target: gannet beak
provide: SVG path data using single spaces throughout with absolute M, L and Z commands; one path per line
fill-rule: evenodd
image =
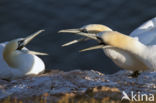
M 36 32 L 25 38 L 24 39 L 23 45 L 25 46 L 37 36 L 44 31 L 46 30 L 40 30 Z
M 46 30 L 40 30 L 36 32 L 25 38 L 24 39 L 24 43 L 23 41 L 24 46 L 25 46 L 37 36 L 44 31 Z M 27 53 L 35 55 L 49 55 L 46 53 L 39 52 L 33 51 L 29 51 L 31 50 L 27 51 Z
M 40 30 L 30 35 L 22 40 L 21 39 L 21 43 L 17 49 L 18 50 L 20 50 L 25 46 L 31 41 L 38 35 L 42 32 L 46 30 Z M 35 55 L 49 55 L 47 53 L 43 53 L 34 51 L 26 50 L 22 50 L 22 52 Z
M 77 33 L 81 32 L 80 28 L 76 28 L 78 29 L 66 29 L 58 31 L 58 33 Z M 82 39 L 73 40 L 62 45 L 62 47 L 68 46 L 73 44 L 77 44 L 76 43 L 84 41 L 85 38 L 80 38 Z
M 113 46 L 106 45 L 106 46 L 101 44 L 99 45 L 94 46 L 84 49 L 80 50 L 80 52 L 88 51 L 91 50 L 100 49 L 109 48 Z
M 68 46 L 73 44 L 77 44 L 76 43 L 85 41 L 89 38 L 82 38 L 74 40 L 73 40 L 62 45 L 62 47 Z
M 96 34 L 86 33 L 80 32 L 78 33 L 73 33 L 77 35 L 78 35 L 89 38 L 94 40 L 99 41 L 99 39 L 98 39 Z
M 78 29 L 66 29 L 58 31 L 58 33 L 77 33 L 81 32 L 80 28 L 76 28 Z
M 100 43 L 102 41 L 98 38 L 97 38 L 96 34 L 84 33 L 80 32 L 78 33 L 74 33 L 74 34 L 83 36 L 83 38 L 71 41 L 62 45 L 64 48 L 64 46 L 68 46 L 72 44 L 75 44 L 76 43 L 85 41 L 91 39 L 95 40 Z
M 66 30 L 61 30 L 57 32 L 60 33 L 71 33 L 76 35 L 80 35 L 84 37 L 86 37 L 92 39 L 97 40 L 96 34 L 86 33 L 81 32 L 81 30 L 79 29 L 64 29 Z
M 81 29 L 67 29 L 65 30 L 61 30 L 57 33 L 71 33 L 76 35 L 80 35 L 84 37 L 88 37 L 87 38 L 83 38 L 71 41 L 62 45 L 63 47 L 67 46 L 80 42 L 87 40 L 88 40 L 88 38 L 95 40 L 99 42 L 101 42 L 97 39 L 96 34 L 85 33 L 81 32 Z
M 41 55 L 44 56 L 49 54 L 46 53 L 39 52 L 28 50 L 22 50 L 23 54 L 24 53 L 35 55 Z
M 38 55 L 45 56 L 49 54 L 46 53 L 39 52 L 33 51 L 29 51 L 29 54 Z
M 45 30 L 40 30 L 36 32 L 37 33 L 32 34 L 29 36 L 25 38 L 24 37 L 21 41 L 20 39 L 17 50 L 20 50 L 24 47 L 32 40 L 34 39 L 32 38 L 34 38 L 42 32 Z

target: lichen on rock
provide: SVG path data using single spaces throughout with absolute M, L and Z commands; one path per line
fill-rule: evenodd
M 93 97 L 98 99 L 107 98 L 114 100 L 121 100 L 122 95 L 122 91 L 125 91 L 128 95 L 131 91 L 135 92 L 148 93 L 146 94 L 151 93 L 156 94 L 156 72 L 145 72 L 141 74 L 138 78 L 131 78 L 128 76 L 130 72 L 128 71 L 120 71 L 114 74 L 108 75 L 106 75 L 100 72 L 93 70 L 83 71 L 79 70 L 75 70 L 67 72 L 53 70 L 53 71 L 43 74 L 36 76 L 30 76 L 23 78 L 22 78 L 8 82 L 3 80 L 0 80 L 0 98 L 1 100 L 9 97 L 21 99 L 27 97 L 27 98 L 35 96 L 40 96 L 46 93 L 50 96 L 49 101 L 51 100 L 55 101 L 59 101 L 59 97 L 65 96 L 67 95 L 71 97 L 83 96 L 83 97 L 87 96 L 88 97 Z

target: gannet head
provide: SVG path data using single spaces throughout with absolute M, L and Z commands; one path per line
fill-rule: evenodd
M 96 34 L 100 32 L 107 31 L 111 31 L 113 30 L 108 27 L 104 25 L 100 24 L 90 24 L 88 25 L 83 26 L 80 28 L 80 32 L 89 33 Z
M 72 33 L 77 34 L 78 32 L 78 35 L 85 36 L 85 37 L 93 39 L 98 41 L 95 36 L 96 36 L 97 33 L 105 31 L 111 31 L 113 30 L 108 27 L 104 25 L 98 24 L 90 24 L 88 25 L 83 26 L 80 28 L 74 29 L 70 29 L 60 30 L 59 33 Z M 83 38 L 80 39 L 71 41 L 61 46 L 66 46 L 76 43 L 81 42 L 89 39 Z M 83 33 L 88 33 L 88 35 L 87 35 Z
M 23 41 L 23 39 L 21 38 L 19 39 L 12 40 L 8 42 L 7 45 L 5 47 L 3 52 L 7 50 L 8 52 L 11 52 L 18 49 L 19 50 L 19 48 L 22 48 L 20 49 L 21 50 L 24 46 L 21 45 L 22 43 L 21 41 Z M 21 45 L 20 47 L 19 45 Z M 20 44 L 21 43 L 21 44 Z
M 103 31 L 105 32 L 101 32 L 96 35 L 97 40 L 101 41 L 99 42 L 101 43 L 96 46 L 91 47 L 86 49 L 80 50 L 82 51 L 86 51 L 96 49 L 105 48 L 110 46 L 118 48 L 124 50 L 128 51 L 137 50 L 137 48 L 141 47 L 142 45 L 139 41 L 134 38 L 131 37 L 123 34 L 116 31 Z M 88 35 L 87 33 L 86 35 Z
M 60 30 L 59 33 L 78 33 L 82 32 L 85 33 L 89 33 L 96 34 L 103 31 L 111 31 L 113 30 L 108 27 L 104 25 L 100 24 L 88 24 L 90 25 L 85 25 L 80 28 L 74 29 L 68 29 Z
M 6 61 L 9 66 L 14 67 L 12 63 L 11 64 L 10 56 L 15 55 L 13 54 L 17 51 L 20 51 L 22 53 L 26 53 L 36 55 L 48 55 L 46 53 L 42 53 L 28 50 L 23 50 L 24 47 L 32 40 L 39 34 L 45 30 L 39 30 L 39 31 L 33 34 L 29 35 L 29 36 L 24 38 L 16 39 L 9 41 L 7 45 L 5 47 L 3 51 L 3 57 L 5 61 Z
M 82 51 L 92 50 L 95 49 L 111 47 L 116 47 L 123 50 L 135 50 L 135 48 L 139 47 L 139 45 L 140 45 L 142 44 L 139 41 L 134 38 L 131 37 L 123 34 L 116 31 L 111 31 L 113 30 L 108 27 L 104 25 L 96 24 L 91 24 L 89 25 L 83 26 L 82 28 L 74 29 L 72 29 L 60 30 L 59 33 L 72 33 L 78 35 L 80 35 L 84 37 L 98 41 L 99 45 L 95 46 L 85 49 L 81 50 Z M 66 46 L 79 42 L 86 40 L 83 38 L 84 39 L 75 40 L 67 43 L 62 46 Z M 140 47 L 143 47 L 141 45 Z
M 108 45 L 122 49 L 124 49 L 126 47 L 130 47 L 128 46 L 133 45 L 131 44 L 137 41 L 137 40 L 124 34 L 120 33 L 116 31 L 106 31 L 104 32 L 98 33 L 97 35 L 97 39 L 100 39 L 102 43 L 102 44 L 107 45 Z

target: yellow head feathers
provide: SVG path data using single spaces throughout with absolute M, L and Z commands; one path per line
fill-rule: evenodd
M 101 36 L 100 37 L 103 41 L 104 43 L 112 46 L 120 48 L 124 48 L 126 45 L 126 47 L 131 43 L 137 40 L 135 40 L 135 39 L 128 36 L 115 31 L 107 31 L 105 32 L 97 34 Z
M 11 56 L 13 53 L 14 50 L 15 52 L 18 47 L 18 40 L 13 40 L 9 42 L 8 43 L 5 47 L 3 51 L 3 57 L 7 64 L 11 67 L 15 67 L 14 63 L 12 63 Z
M 130 51 L 132 53 L 136 50 L 140 48 L 140 49 L 145 47 L 144 46 L 144 45 L 134 38 L 131 37 L 115 31 L 105 31 L 107 32 L 102 32 L 97 35 L 104 43 L 111 46 L 116 47 L 123 50 Z
M 95 33 L 96 34 L 100 32 L 107 31 L 111 31 L 113 30 L 108 27 L 104 25 L 98 24 L 88 24 L 90 25 L 86 25 L 80 28 L 80 30 L 84 30 L 88 32 L 89 33 Z

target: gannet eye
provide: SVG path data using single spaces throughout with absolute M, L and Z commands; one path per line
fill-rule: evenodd
M 24 43 L 24 40 L 20 40 L 16 43 L 18 43 L 18 47 L 17 50 L 21 50 L 24 46 L 23 41 Z
M 18 46 L 21 46 L 23 44 L 24 40 L 20 40 L 19 42 L 18 40 Z
M 81 29 L 81 32 L 86 33 L 87 33 L 89 32 L 85 29 Z
M 108 45 L 102 40 L 103 39 L 97 36 L 97 39 L 100 41 L 99 44 L 106 45 Z

